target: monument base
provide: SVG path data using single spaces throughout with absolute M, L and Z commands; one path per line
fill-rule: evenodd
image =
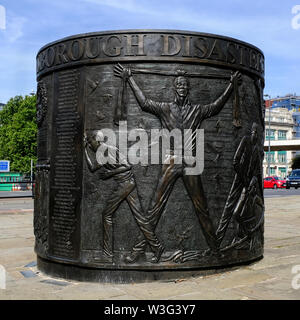
M 136 283 L 156 281 L 174 281 L 178 279 L 188 278 L 200 276 L 204 276 L 229 271 L 244 265 L 248 265 L 256 262 L 262 259 L 263 256 L 247 261 L 224 266 L 219 266 L 207 268 L 182 269 L 170 270 L 156 270 L 118 269 L 108 269 L 90 268 L 50 261 L 37 256 L 37 266 L 39 270 L 48 275 L 59 278 L 62 278 L 66 280 L 70 280 L 105 283 Z

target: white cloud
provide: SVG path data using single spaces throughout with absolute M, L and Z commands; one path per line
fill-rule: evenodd
M 4 6 L 0 5 L 0 29 L 5 30 L 6 28 L 6 10 Z
M 23 36 L 23 29 L 26 22 L 27 21 L 26 18 L 22 17 L 12 17 L 9 19 L 8 17 L 7 21 L 6 36 L 9 42 L 14 42 Z

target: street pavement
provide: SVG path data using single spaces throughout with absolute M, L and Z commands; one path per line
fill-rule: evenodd
M 10 198 L 1 199 L 0 197 L 0 214 L 3 213 L 16 212 L 14 213 L 23 212 L 27 212 L 32 213 L 33 207 L 33 202 L 32 198 L 20 198 L 16 199 Z
M 299 195 L 300 197 L 300 189 L 290 188 L 292 189 L 287 190 L 283 188 L 284 189 L 275 189 L 277 190 L 271 189 L 264 189 L 264 194 L 266 198 L 273 197 L 282 197 Z M 8 191 L 0 191 L 0 201 L 4 199 L 10 198 L 14 199 L 16 197 L 32 198 L 32 192 L 33 191 L 29 190 L 27 191 L 16 191 L 12 192 Z
M 266 210 L 265 219 L 265 247 L 264 258 L 258 262 L 219 273 L 189 278 L 183 276 L 179 279 L 165 282 L 157 281 L 148 283 L 114 284 L 107 284 L 70 281 L 49 277 L 36 269 L 36 258 L 33 248 L 34 244 L 33 225 L 33 204 L 31 199 L 0 200 L 0 263 L 6 270 L 6 289 L 0 289 L 0 299 L 53 299 L 57 300 L 68 299 L 130 300 L 158 300 L 162 299 L 173 300 L 198 300 L 202 299 L 221 300 L 225 299 L 234 300 L 273 300 L 277 299 L 284 300 L 289 299 L 300 300 L 300 196 L 291 196 L 287 197 L 274 197 L 265 199 Z
M 294 189 L 296 188 L 287 189 L 284 188 L 280 189 L 275 189 L 277 190 L 271 189 L 264 189 L 264 197 L 267 198 L 285 197 L 293 196 L 297 196 L 297 194 L 300 198 L 300 189 Z
M 0 200 L 4 198 L 8 198 L 23 197 L 32 197 L 32 192 L 31 190 L 27 190 L 25 191 L 0 191 Z

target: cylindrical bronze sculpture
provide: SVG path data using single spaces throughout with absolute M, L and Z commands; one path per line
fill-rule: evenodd
M 231 38 L 195 32 L 162 30 L 127 30 L 84 34 L 65 38 L 44 46 L 37 55 L 37 81 L 38 160 L 36 175 L 34 226 L 39 269 L 51 275 L 72 279 L 111 282 L 145 281 L 180 277 L 201 272 L 205 269 L 214 269 L 253 261 L 262 257 L 264 213 L 262 170 L 264 135 L 264 57 L 262 52 L 254 46 Z

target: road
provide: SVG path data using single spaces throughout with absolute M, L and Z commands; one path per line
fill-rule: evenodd
M 30 190 L 26 191 L 0 191 L 0 199 L 4 198 L 13 197 L 23 197 L 32 196 L 32 191 Z
M 273 198 L 282 197 L 295 196 L 299 195 L 300 197 L 300 189 L 290 188 L 292 189 L 275 189 L 277 190 L 271 189 L 264 189 L 264 197 L 267 198 Z
M 0 214 L 3 213 L 15 211 L 17 212 L 28 211 L 32 211 L 33 209 L 33 199 L 31 198 L 22 198 L 14 199 L 16 198 L 10 199 L 1 199 L 0 197 Z
M 33 200 L 31 196 L 31 191 L 17 191 L 11 192 L 5 191 L 1 191 L 0 194 L 0 214 L 4 212 L 23 212 L 32 211 L 33 209 Z M 18 198 L 12 198 L 14 197 L 20 197 Z M 25 196 L 30 196 L 28 197 L 23 197 Z

